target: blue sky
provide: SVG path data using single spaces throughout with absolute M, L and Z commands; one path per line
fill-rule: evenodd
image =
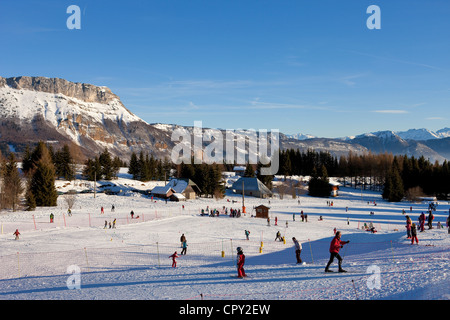
M 450 125 L 450 2 L 446 0 L 341 0 L 289 0 L 187 0 L 69 1 L 59 0 L 24 1 L 0 1 L 0 76 L 9 77 L 21 75 L 55 77 L 109 87 L 119 96 L 126 107 L 149 123 L 173 123 L 192 126 L 196 120 L 202 121 L 204 127 L 231 129 L 278 129 L 284 133 L 307 133 L 323 137 L 337 137 L 381 130 L 405 130 L 411 128 L 427 128 L 434 131 Z M 81 8 L 81 30 L 68 30 L 66 8 L 73 3 Z M 381 10 L 381 30 L 368 30 L 366 20 L 371 16 L 365 12 L 370 5 L 378 5 Z

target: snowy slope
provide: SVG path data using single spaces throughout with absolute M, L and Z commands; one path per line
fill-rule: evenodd
M 129 191 L 133 188 L 150 189 L 159 183 L 145 185 L 131 180 L 123 172 L 120 179 L 112 182 L 121 187 L 122 192 L 117 195 L 95 194 L 77 194 L 72 217 L 67 216 L 65 196 L 59 196 L 57 208 L 39 208 L 33 212 L 1 212 L 2 233 L 0 239 L 0 254 L 2 261 L 0 272 L 0 299 L 9 300 L 16 299 L 61 300 L 81 299 L 124 300 L 128 299 L 151 300 L 197 300 L 201 298 L 213 300 L 252 300 L 389 299 L 449 299 L 450 239 L 446 229 L 435 229 L 438 221 L 444 224 L 450 208 L 449 203 L 440 203 L 435 214 L 434 229 L 419 234 L 419 245 L 411 245 L 405 235 L 405 209 L 415 223 L 419 214 L 427 208 L 427 204 L 385 203 L 378 193 L 342 188 L 338 198 L 324 199 L 307 197 L 264 200 L 247 197 L 244 202 L 248 212 L 240 218 L 230 218 L 222 213 L 217 217 L 199 216 L 201 209 L 239 208 L 242 204 L 240 195 L 227 194 L 224 200 L 200 199 L 179 203 L 166 202 Z M 343 239 L 352 241 L 340 251 L 348 273 L 325 274 L 323 270 L 329 257 L 328 249 L 335 227 L 343 232 Z M 245 268 L 249 278 L 236 280 L 235 251 L 236 246 L 242 246 L 247 257 Z M 188 242 L 188 255 L 178 258 L 178 268 L 171 268 L 171 260 L 167 257 L 177 250 L 180 254 L 179 238 L 184 232 Z M 74 265 L 80 267 L 80 290 L 69 290 L 67 268 Z M 253 207 L 262 203 L 270 207 L 271 226 L 263 219 L 252 218 Z M 303 265 L 296 265 L 292 240 L 293 235 L 301 241 Z M 58 180 L 59 190 L 82 189 L 93 187 L 80 180 L 75 185 Z M 380 289 L 370 289 L 371 268 L 378 267 L 381 284 Z M 375 234 L 359 229 L 363 224 L 372 222 L 379 231 Z M 104 221 L 110 222 L 117 218 L 117 229 L 103 229 Z M 286 243 L 273 241 L 278 230 L 286 239 Z M 17 227 L 21 233 L 20 241 L 13 240 L 12 233 Z M 300 210 L 308 214 L 308 222 L 301 222 Z M 47 219 L 51 211 L 55 214 L 55 222 L 51 225 Z M 250 240 L 245 240 L 244 232 L 250 230 Z M 135 214 L 135 219 L 129 218 L 131 209 Z M 338 269 L 336 261 L 330 269 Z M 333 206 L 326 205 L 329 200 L 333 201 Z M 116 210 L 110 211 L 113 203 Z

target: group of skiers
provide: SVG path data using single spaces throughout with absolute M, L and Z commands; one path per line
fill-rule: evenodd
M 228 211 L 228 208 L 224 206 L 223 205 L 222 210 L 216 209 L 209 209 L 209 207 L 208 205 L 206 209 L 201 209 L 201 216 L 205 216 L 206 215 L 212 217 L 217 217 L 221 214 L 226 215 L 230 217 L 237 217 L 237 218 L 241 217 L 241 211 L 240 209 L 236 209 L 230 208 Z M 228 212 L 229 210 L 229 214 Z
M 180 254 L 181 255 L 186 255 L 187 249 L 187 242 L 186 238 L 184 234 L 182 234 L 180 238 L 181 246 L 182 250 Z M 175 251 L 171 256 L 170 254 L 169 258 L 172 258 L 172 268 L 176 268 L 177 264 L 176 259 L 180 257 L 177 251 Z
M 425 231 L 425 222 L 427 222 L 428 230 L 432 229 L 433 228 L 432 223 L 434 219 L 434 216 L 431 209 L 428 212 L 428 216 L 426 216 L 423 211 L 418 218 L 418 228 L 416 224 L 412 222 L 412 220 L 409 215 L 405 215 L 406 221 L 407 239 L 411 239 L 411 245 L 412 243 L 413 245 L 414 241 L 418 244 L 417 232 L 418 229 L 421 233 Z M 450 224 L 449 226 L 450 218 L 450 213 L 446 223 L 447 225 L 449 235 L 450 233 Z M 441 228 L 441 225 L 439 221 L 438 224 L 438 228 Z

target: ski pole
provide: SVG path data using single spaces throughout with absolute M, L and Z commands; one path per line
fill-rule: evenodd
M 344 248 L 344 253 L 342 258 L 342 262 L 344 260 L 346 252 L 347 246 Z M 347 243 L 347 245 L 348 245 L 348 244 Z

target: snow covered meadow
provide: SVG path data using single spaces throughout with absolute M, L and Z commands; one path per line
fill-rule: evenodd
M 293 199 L 289 195 L 283 199 L 269 199 L 245 198 L 246 213 L 239 218 L 232 218 L 222 213 L 223 207 L 237 209 L 242 206 L 242 197 L 227 190 L 226 198 L 219 200 L 202 198 L 183 202 L 167 202 L 154 199 L 129 189 L 150 189 L 165 182 L 140 183 L 129 179 L 126 174 L 121 174 L 119 179 L 111 182 L 119 193 L 114 195 L 86 193 L 76 195 L 71 217 L 67 213 L 66 195 L 59 196 L 57 208 L 38 208 L 32 212 L 1 212 L 0 257 L 0 300 L 298 300 L 411 300 L 445 300 L 450 298 L 450 237 L 445 226 L 450 207 L 448 202 L 439 202 L 431 230 L 418 232 L 419 244 L 412 245 L 406 237 L 405 216 L 409 215 L 416 224 L 420 213 L 428 208 L 428 203 L 386 203 L 379 193 L 342 187 L 337 198 L 326 199 L 303 196 Z M 347 273 L 323 273 L 329 257 L 329 246 L 335 228 L 343 233 L 342 240 L 351 240 L 340 252 L 344 259 L 343 266 Z M 246 256 L 245 271 L 249 277 L 242 279 L 236 277 L 236 249 L 242 247 Z M 181 251 L 179 238 L 183 233 L 186 237 L 188 245 L 187 254 L 177 259 L 177 267 L 172 269 L 170 255 Z M 255 212 L 252 208 L 261 204 L 270 207 L 270 227 L 265 219 L 251 217 Z M 304 264 L 296 264 L 292 237 L 299 239 L 303 248 L 301 254 Z M 76 186 L 64 181 L 57 181 L 59 191 L 85 188 L 84 182 L 76 181 Z M 219 217 L 200 216 L 200 211 L 207 208 L 220 210 Z M 371 222 L 378 231 L 373 233 L 360 229 Z M 274 241 L 277 230 L 280 231 L 286 242 Z M 21 232 L 20 239 L 16 241 L 12 234 L 17 228 Z M 307 222 L 301 220 L 301 210 L 309 216 Z M 50 213 L 55 214 L 55 222 L 49 223 Z M 249 241 L 245 238 L 244 230 L 250 230 Z M 337 272 L 337 260 L 330 268 Z M 109 227 L 115 218 L 116 228 Z M 436 229 L 439 221 L 445 228 Z M 134 210 L 134 219 L 129 215 Z M 326 202 L 333 201 L 333 207 Z

